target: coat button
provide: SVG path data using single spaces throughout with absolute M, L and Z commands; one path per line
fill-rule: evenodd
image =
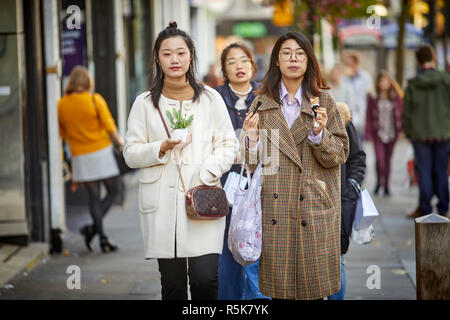
M 272 219 L 272 225 L 275 225 L 277 222 L 275 219 Z
M 298 172 L 301 173 L 301 168 L 300 169 L 299 167 Z
M 304 199 L 303 195 L 300 195 L 300 201 L 303 201 Z
M 278 166 L 274 166 L 276 167 L 274 168 L 276 172 L 280 171 L 280 166 L 276 165 Z
M 277 193 L 273 193 L 274 200 L 275 199 L 279 198 L 278 197 L 278 194 Z
M 303 227 L 306 227 L 307 224 L 306 221 L 302 221 L 301 224 Z

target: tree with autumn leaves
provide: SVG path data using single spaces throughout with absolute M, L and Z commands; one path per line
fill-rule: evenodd
M 290 26 L 295 30 L 301 31 L 305 33 L 313 44 L 313 36 L 320 24 L 320 18 L 327 20 L 331 25 L 336 40 L 337 25 L 344 19 L 363 17 L 368 17 L 371 13 L 366 12 L 369 7 L 379 4 L 389 4 L 389 1 L 373 0 L 265 0 L 266 5 L 273 5 L 275 9 L 275 14 L 285 26 Z M 399 83 L 403 83 L 404 55 L 404 45 L 405 23 L 408 15 L 410 0 L 400 0 L 401 7 L 400 14 L 398 18 L 399 30 L 397 38 L 398 44 L 396 52 L 396 79 Z M 274 23 L 276 24 L 275 18 Z
M 311 40 L 314 33 L 319 24 L 321 18 L 326 20 L 336 29 L 337 24 L 343 19 L 347 19 L 367 16 L 367 8 L 372 5 L 375 5 L 379 2 L 375 0 L 273 0 L 269 1 L 275 8 L 275 14 L 278 14 L 281 19 L 284 11 L 288 15 L 292 13 L 293 15 L 289 25 L 295 30 L 303 31 Z M 284 21 L 289 22 L 286 18 Z

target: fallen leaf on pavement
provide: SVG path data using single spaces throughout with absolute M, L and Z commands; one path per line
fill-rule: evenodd
M 394 269 L 390 270 L 393 271 L 391 272 L 397 275 L 403 275 L 407 274 L 407 271 L 403 269 Z

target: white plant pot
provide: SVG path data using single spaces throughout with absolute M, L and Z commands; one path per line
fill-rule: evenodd
M 179 140 L 184 143 L 186 141 L 188 133 L 188 129 L 186 128 L 182 129 L 174 129 L 172 133 L 172 139 Z

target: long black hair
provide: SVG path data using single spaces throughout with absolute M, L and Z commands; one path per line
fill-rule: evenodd
M 278 38 L 272 51 L 269 68 L 262 82 L 261 89 L 256 93 L 261 94 L 265 94 L 269 96 L 277 102 L 280 103 L 279 91 L 282 77 L 280 69 L 277 65 L 280 49 L 283 42 L 290 39 L 294 39 L 307 55 L 308 60 L 307 67 L 302 83 L 302 96 L 309 99 L 313 96 L 319 96 L 322 89 L 330 89 L 327 85 L 326 81 L 322 75 L 320 68 L 314 53 L 313 47 L 307 37 L 300 32 L 288 32 Z
M 165 76 L 162 69 L 159 64 L 159 51 L 163 41 L 169 38 L 179 36 L 184 40 L 190 52 L 191 58 L 189 69 L 186 74 L 186 78 L 194 91 L 193 101 L 197 101 L 200 95 L 205 89 L 203 85 L 195 78 L 197 61 L 196 53 L 193 41 L 187 33 L 177 28 L 177 22 L 170 22 L 168 26 L 160 32 L 154 44 L 152 58 L 152 65 L 154 64 L 156 68 L 156 72 L 152 82 L 152 85 L 150 89 L 151 93 L 151 99 L 155 107 L 158 108 L 158 104 L 164 84 L 164 78 Z

